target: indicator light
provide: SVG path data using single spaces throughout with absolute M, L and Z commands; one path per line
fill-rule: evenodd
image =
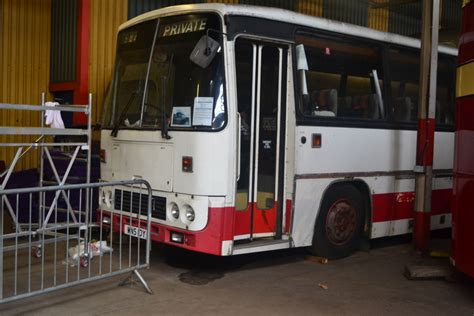
M 101 162 L 106 163 L 106 150 L 104 149 L 100 149 L 100 154 L 99 152 L 100 160 Z
M 312 134 L 312 148 L 321 148 L 322 144 L 322 139 L 321 134 Z
M 183 156 L 182 159 L 182 170 L 183 172 L 187 172 L 189 173 L 193 172 L 193 158 L 190 156 Z

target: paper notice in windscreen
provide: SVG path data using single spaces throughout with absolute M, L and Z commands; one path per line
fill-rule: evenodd
M 211 97 L 197 97 L 194 99 L 193 116 L 193 126 L 212 126 L 213 103 L 214 99 Z

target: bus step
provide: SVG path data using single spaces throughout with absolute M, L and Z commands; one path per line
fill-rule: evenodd
M 290 248 L 290 240 L 270 240 L 259 240 L 244 244 L 234 245 L 233 251 L 233 255 L 243 254 L 257 252 L 285 249 Z

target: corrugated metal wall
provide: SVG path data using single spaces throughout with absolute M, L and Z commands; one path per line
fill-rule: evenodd
M 129 19 L 146 12 L 157 9 L 169 6 L 184 4 L 203 3 L 219 3 L 238 4 L 239 0 L 180 0 L 128 0 L 128 17 Z M 281 3 L 285 3 L 294 2 L 291 0 L 259 0 L 253 1 L 249 0 L 245 1 L 241 0 L 240 3 L 252 2 L 259 5 L 265 5 L 265 3 L 271 3 L 270 6 L 277 2 Z
M 76 80 L 76 58 L 77 36 L 77 27 L 78 5 L 77 0 L 70 0 L 66 1 L 58 0 L 52 0 L 51 21 L 51 83 L 70 82 Z
M 168 6 L 183 4 L 198 3 L 216 3 L 243 4 L 276 7 L 296 11 L 298 11 L 298 7 L 300 2 L 305 2 L 309 4 L 311 2 L 321 2 L 322 0 L 311 1 L 311 0 L 298 1 L 288 0 L 224 0 L 220 1 L 216 0 L 129 0 L 128 11 L 128 18 L 132 18 L 142 13 L 157 9 Z
M 395 5 L 391 5 L 390 8 L 388 28 L 388 31 L 392 33 L 402 34 L 402 35 L 414 37 L 419 37 L 421 33 L 421 21 L 422 5 L 421 1 L 417 2 L 401 3 Z
M 461 28 L 461 7 L 462 5 L 460 0 L 442 0 L 441 15 L 440 25 L 441 27 L 439 37 L 440 41 L 456 46 L 457 44 Z
M 458 31 L 460 30 L 461 10 L 461 1 L 457 0 L 442 0 L 442 5 L 441 16 L 442 14 L 441 22 L 441 26 L 447 28 L 454 28 Z
M 309 15 L 316 16 L 322 16 L 323 12 L 323 0 L 300 0 L 299 2 L 298 0 L 298 5 L 296 11 Z
M 128 0 L 128 17 L 129 19 L 146 12 L 157 9 L 169 6 L 182 4 L 201 3 L 207 1 L 199 0 Z
M 272 7 L 280 8 L 295 11 L 298 5 L 298 1 L 278 0 L 240 0 L 239 3 L 241 4 L 254 5 Z
M 283 8 L 315 16 L 322 16 L 331 19 L 368 27 L 383 31 L 396 33 L 409 36 L 419 36 L 420 32 L 421 8 L 421 1 L 357 0 L 225 0 L 221 1 L 215 0 L 128 0 L 128 17 L 131 18 L 148 11 L 172 5 L 187 3 L 214 2 L 219 3 L 237 3 L 276 7 Z M 459 28 L 460 16 L 460 0 L 442 0 L 442 13 L 441 26 L 456 30 Z
M 91 3 L 90 47 L 89 68 L 89 90 L 93 93 L 94 101 L 93 121 L 97 123 L 100 119 L 100 115 L 107 87 L 110 81 L 115 59 L 116 36 L 119 25 L 127 20 L 127 10 L 128 0 L 93 0 Z
M 388 7 L 378 7 L 377 4 L 381 4 L 387 2 L 384 0 L 374 0 L 369 3 L 368 14 L 368 27 L 382 31 L 387 32 L 388 30 L 388 22 L 389 12 Z
M 50 60 L 50 30 L 51 0 L 1 0 L 0 27 L 0 102 L 7 103 L 40 104 L 40 93 L 48 91 Z M 36 126 L 39 122 L 39 113 L 23 111 L 0 111 L 0 126 Z M 38 158 L 35 151 L 23 159 L 18 167 L 22 169 L 35 167 Z M 0 147 L 0 160 L 5 160 L 8 166 L 13 158 L 15 149 Z M 0 142 L 15 141 L 28 141 L 27 137 L 16 136 L 12 137 L 0 136 Z
M 168 6 L 186 3 L 197 3 L 206 2 L 242 4 L 275 7 L 294 11 L 316 16 L 323 16 L 332 19 L 360 25 L 367 26 L 369 17 L 369 0 L 276 0 L 225 0 L 221 1 L 213 0 L 128 0 L 128 18 L 132 18 L 140 14 L 156 9 Z M 370 14 L 377 16 L 372 23 L 379 29 L 384 29 L 384 21 L 380 21 L 385 18 L 385 25 L 388 18 L 386 13 L 381 10 L 370 11 Z
M 323 16 L 326 18 L 343 22 L 364 26 L 368 25 L 368 0 L 325 0 L 323 6 Z

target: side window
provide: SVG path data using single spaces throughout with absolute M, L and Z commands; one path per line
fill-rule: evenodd
M 439 56 L 438 61 L 437 89 L 436 96 L 436 125 L 445 126 L 454 126 L 455 98 L 455 58 L 444 56 Z
M 397 122 L 413 122 L 417 121 L 418 98 L 419 84 L 419 75 L 420 61 L 419 52 L 404 51 L 397 49 L 391 48 L 388 54 L 391 82 L 391 111 L 392 119 Z
M 416 122 L 418 110 L 420 57 L 418 52 L 400 50 L 392 47 L 389 51 L 389 59 L 391 82 L 391 111 L 392 119 L 397 122 Z M 455 59 L 440 55 L 438 59 L 438 65 L 436 99 L 436 126 L 454 126 L 454 109 Z
M 384 118 L 383 95 L 383 75 L 381 50 L 375 45 L 367 43 L 353 43 L 343 39 L 330 39 L 299 35 L 296 39 L 299 52 L 304 48 L 307 64 L 307 70 L 298 70 L 300 80 L 299 84 L 306 87 L 300 90 L 302 102 L 301 110 L 304 115 L 312 117 L 331 117 L 379 120 Z

